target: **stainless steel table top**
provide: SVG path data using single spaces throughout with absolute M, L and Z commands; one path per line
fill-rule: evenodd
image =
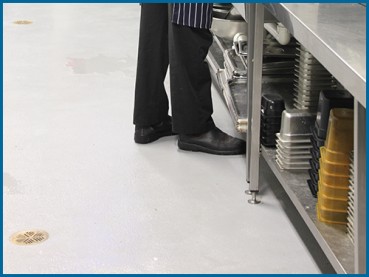
M 267 11 L 280 21 L 299 42 L 306 47 L 333 76 L 358 100 L 360 104 L 366 107 L 366 7 L 357 3 L 338 4 L 300 3 L 292 4 L 288 3 L 270 3 L 265 5 Z M 244 4 L 238 3 L 233 4 L 245 19 Z
M 282 22 L 298 41 L 306 47 L 336 78 L 365 108 L 366 106 L 366 8 L 358 4 L 329 4 L 305 3 L 293 4 L 273 3 L 264 5 L 276 18 Z

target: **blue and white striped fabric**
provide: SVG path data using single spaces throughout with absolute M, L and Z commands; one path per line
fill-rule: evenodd
M 192 27 L 197 28 L 206 29 L 210 29 L 212 22 L 212 17 L 213 3 L 174 3 L 173 6 L 172 23 L 179 25 Z

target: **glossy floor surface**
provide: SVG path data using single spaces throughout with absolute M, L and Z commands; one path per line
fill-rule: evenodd
M 148 145 L 138 145 L 133 142 L 134 127 L 132 119 L 140 8 L 139 4 L 3 4 L 4 42 L 4 112 L 4 179 L 3 235 L 4 273 L 320 273 L 321 269 L 314 260 L 315 254 L 308 250 L 310 242 L 299 234 L 286 212 L 291 208 L 280 201 L 284 196 L 280 188 L 271 186 L 275 181 L 267 170 L 263 171 L 259 197 L 261 205 L 251 205 L 247 203 L 245 176 L 245 156 L 223 157 L 177 150 L 176 137 L 165 138 Z M 17 231 L 40 229 L 49 232 L 49 239 L 40 244 L 21 246 L 12 243 L 9 238 Z M 213 97 L 215 123 L 225 131 L 238 137 L 225 105 L 214 89 Z

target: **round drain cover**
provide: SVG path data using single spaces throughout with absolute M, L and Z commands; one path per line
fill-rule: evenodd
M 28 231 L 24 231 L 16 233 L 11 236 L 11 242 L 18 245 L 31 245 L 35 244 L 40 243 L 46 240 L 49 236 L 47 232 L 38 230 L 30 230 Z

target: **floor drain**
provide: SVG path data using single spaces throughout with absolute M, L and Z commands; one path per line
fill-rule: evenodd
M 32 22 L 33 21 L 25 20 L 19 20 L 15 21 L 12 23 L 20 25 L 31 24 Z
M 24 231 L 16 233 L 12 235 L 11 240 L 14 244 L 21 245 L 31 245 L 35 244 L 40 243 L 48 239 L 49 236 L 47 232 L 43 231 L 36 230 L 32 230 L 30 231 Z

